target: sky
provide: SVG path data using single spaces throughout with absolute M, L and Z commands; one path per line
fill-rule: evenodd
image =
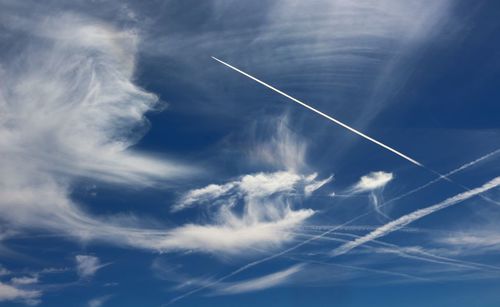
M 239 1 L 219 0 L 189 1 L 29 1 L 0 0 L 0 306 L 487 306 L 500 306 L 500 225 L 500 123 L 499 58 L 500 4 L 496 1 L 401 1 L 397 0 Z

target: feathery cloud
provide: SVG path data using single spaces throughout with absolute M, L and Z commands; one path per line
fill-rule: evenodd
M 151 244 L 139 244 L 129 239 L 129 235 L 144 227 L 132 219 L 107 217 L 97 218 L 89 215 L 71 200 L 70 194 L 75 181 L 83 177 L 93 180 L 123 185 L 148 186 L 186 176 L 193 172 L 194 168 L 170 160 L 153 157 L 130 149 L 149 128 L 145 113 L 162 108 L 157 97 L 134 84 L 135 55 L 139 38 L 135 29 L 118 29 L 106 23 L 75 14 L 61 13 L 44 19 L 37 16 L 12 18 L 2 12 L 1 24 L 10 33 L 22 33 L 18 42 L 21 50 L 10 59 L 8 54 L 2 58 L 0 77 L 5 85 L 0 88 L 0 156 L 0 208 L 4 213 L 0 218 L 6 226 L 18 229 L 41 229 L 60 232 L 64 235 L 82 240 L 99 239 L 121 245 L 152 248 Z M 14 5 L 6 7 L 6 11 L 17 9 Z M 128 224 L 134 224 L 136 228 L 130 229 Z
M 102 264 L 99 259 L 98 257 L 87 255 L 76 255 L 75 258 L 76 264 L 76 268 L 78 275 L 82 278 L 89 278 L 95 275 L 97 271 L 106 266 L 110 264 Z
M 373 190 L 380 189 L 384 187 L 393 179 L 393 174 L 391 173 L 380 171 L 376 171 L 363 176 L 360 179 L 351 189 L 353 193 L 360 193 Z
M 22 277 L 13 277 L 10 282 L 11 284 L 15 286 L 20 285 L 28 285 L 38 283 L 38 276 L 24 276 Z
M 298 264 L 283 270 L 263 276 L 247 280 L 240 281 L 232 283 L 227 283 L 221 286 L 217 292 L 221 294 L 233 294 L 249 292 L 257 291 L 262 290 L 281 285 L 289 281 L 290 278 L 295 274 L 303 270 L 304 266 L 303 264 Z
M 42 294 L 42 292 L 35 290 L 24 290 L 11 285 L 0 282 L 0 302 L 22 302 L 29 305 L 36 305 L 40 303 L 39 299 Z

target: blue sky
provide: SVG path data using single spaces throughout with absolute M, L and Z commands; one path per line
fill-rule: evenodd
M 500 178 L 498 59 L 499 4 L 495 1 L 258 1 L 0 1 L 0 306 L 499 306 Z M 405 158 L 321 116 L 213 59 L 212 55 L 410 158 Z

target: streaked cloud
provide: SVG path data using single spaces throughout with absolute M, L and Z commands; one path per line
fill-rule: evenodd
M 75 258 L 76 264 L 76 268 L 78 275 L 82 278 L 90 278 L 95 275 L 97 271 L 106 266 L 110 264 L 103 264 L 101 263 L 99 258 L 94 256 L 86 255 L 76 255 Z
M 34 284 L 38 283 L 38 276 L 24 276 L 20 277 L 13 277 L 10 282 L 13 285 L 27 285 Z
M 130 148 L 142 137 L 150 125 L 144 114 L 164 108 L 156 96 L 134 84 L 137 45 L 140 37 L 134 28 L 117 28 L 105 22 L 74 13 L 58 13 L 46 18 L 7 17 L 0 22 L 9 31 L 22 33 L 23 40 L 19 40 L 20 51 L 12 58 L 4 58 L 1 64 L 0 77 L 5 85 L 0 90 L 0 109 L 2 113 L 0 124 L 0 208 L 4 213 L 1 218 L 5 224 L 17 229 L 40 229 L 59 232 L 66 236 L 82 240 L 102 239 L 115 244 L 135 245 L 134 241 L 126 238 L 128 224 L 138 225 L 135 218 L 96 218 L 81 210 L 80 205 L 73 202 L 70 195 L 75 182 L 84 178 L 99 182 L 139 187 L 166 185 L 174 179 L 184 178 L 195 171 L 194 167 L 172 160 L 134 151 Z M 12 5 L 5 8 L 15 10 L 18 6 Z
M 393 179 L 393 174 L 388 172 L 380 171 L 376 171 L 363 176 L 360 179 L 351 189 L 353 193 L 359 193 L 383 188 L 387 184 Z
M 293 208 L 294 199 L 300 199 L 300 196 L 306 197 L 325 184 L 331 181 L 332 177 L 317 181 L 317 173 L 306 176 L 287 171 L 270 173 L 260 173 L 245 175 L 233 181 L 220 185 L 211 184 L 203 188 L 189 191 L 183 196 L 172 211 L 178 211 L 196 205 L 202 205 L 206 209 L 214 208 L 215 212 L 213 219 L 217 224 L 199 225 L 190 224 L 176 228 L 169 233 L 170 237 L 162 243 L 167 246 L 171 244 L 171 248 L 180 247 L 209 251 L 240 252 L 249 247 L 255 247 L 259 245 L 276 245 L 291 239 L 290 231 L 301 224 L 315 212 L 311 209 L 301 209 L 297 210 Z
M 231 283 L 227 283 L 220 287 L 217 293 L 224 294 L 234 294 L 241 293 L 258 291 L 263 290 L 281 285 L 287 283 L 293 276 L 295 274 L 299 272 L 304 268 L 304 264 L 298 264 L 283 270 L 263 276 L 247 280 L 240 281 Z
M 98 307 L 105 306 L 103 305 L 113 297 L 110 295 L 104 295 L 106 296 L 102 296 L 94 298 L 88 301 L 87 306 L 90 307 Z
M 0 302 L 21 302 L 30 305 L 34 306 L 40 303 L 39 299 L 43 292 L 36 290 L 24 290 L 20 288 L 0 282 Z

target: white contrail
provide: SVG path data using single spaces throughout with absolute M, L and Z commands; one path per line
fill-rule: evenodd
M 420 209 L 392 221 L 378 228 L 364 236 L 340 246 L 332 251 L 331 256 L 338 256 L 344 254 L 361 245 L 388 234 L 401 228 L 417 220 L 435 212 L 456 204 L 479 194 L 487 191 L 500 185 L 500 176 L 499 176 L 486 183 L 482 186 L 456 195 L 445 200 L 439 203 L 426 208 Z
M 418 166 L 424 167 L 421 163 L 394 149 L 382 143 L 359 131 L 330 116 L 320 111 L 297 99 L 260 80 L 237 68 L 217 58 L 212 56 L 213 59 L 226 66 L 238 72 L 259 83 L 272 90 L 293 101 L 314 112 L 337 124 L 362 137 L 392 152 Z

